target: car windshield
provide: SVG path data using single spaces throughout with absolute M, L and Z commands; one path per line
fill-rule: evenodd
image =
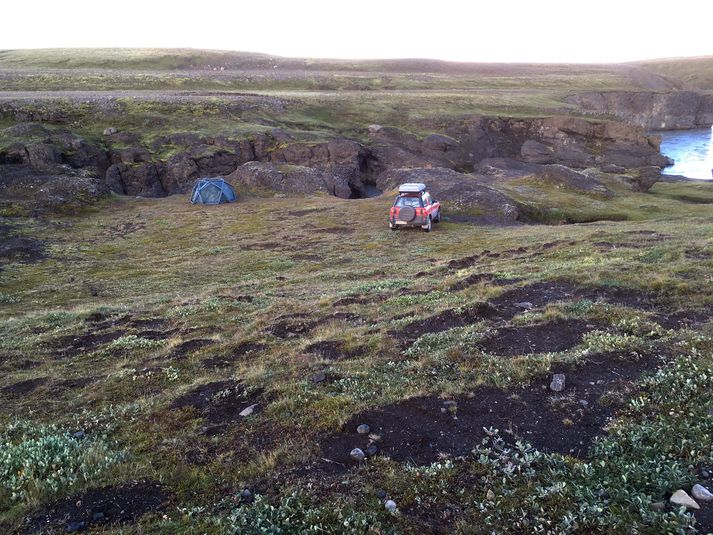
M 421 201 L 420 197 L 412 196 L 401 196 L 396 199 L 395 206 L 400 207 L 421 207 Z

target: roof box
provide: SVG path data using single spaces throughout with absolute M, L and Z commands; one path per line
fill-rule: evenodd
M 399 193 L 421 193 L 426 191 L 426 185 L 422 183 L 406 183 L 399 186 Z

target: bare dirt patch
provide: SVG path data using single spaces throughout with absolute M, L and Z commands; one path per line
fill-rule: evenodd
M 325 360 L 334 361 L 342 360 L 355 357 L 361 354 L 356 350 L 346 350 L 344 346 L 344 342 L 339 340 L 324 340 L 312 344 L 305 348 L 305 352 L 314 354 Z
M 100 333 L 86 333 L 78 336 L 72 335 L 65 337 L 59 339 L 56 344 L 58 350 L 55 354 L 55 358 L 62 359 L 73 358 L 96 350 L 104 345 L 114 341 L 123 336 L 126 332 L 117 331 L 112 332 Z
M 181 343 L 174 348 L 171 353 L 171 359 L 181 359 L 187 356 L 213 344 L 215 342 L 210 339 L 201 339 L 200 338 L 186 341 Z
M 289 338 L 299 336 L 306 334 L 316 327 L 318 322 L 307 319 L 307 315 L 303 314 L 296 314 L 298 315 L 286 316 L 280 318 L 268 328 L 268 332 L 279 338 Z
M 0 261 L 12 262 L 35 263 L 47 258 L 44 242 L 33 238 L 17 235 L 12 232 L 13 226 L 4 224 L 0 226 Z
M 412 343 L 421 336 L 427 333 L 436 333 L 471 324 L 487 319 L 493 319 L 498 317 L 498 311 L 487 303 L 483 303 L 469 308 L 461 312 L 453 309 L 449 309 L 435 315 L 410 323 L 400 330 L 391 333 L 403 344 L 408 344 Z
M 0 393 L 6 396 L 15 397 L 20 397 L 29 394 L 49 381 L 49 377 L 39 377 L 18 382 L 0 389 Z
M 84 388 L 92 383 L 96 382 L 97 378 L 95 377 L 77 377 L 79 378 L 66 379 L 54 382 L 52 385 L 52 390 L 75 390 Z
M 144 514 L 163 510 L 169 498 L 161 484 L 155 481 L 139 481 L 115 486 L 93 489 L 56 501 L 43 508 L 34 516 L 28 518 L 24 533 L 62 533 L 74 531 L 83 531 L 90 528 L 113 524 L 133 524 Z
M 371 432 L 379 435 L 377 455 L 385 455 L 397 461 L 423 464 L 435 461 L 443 454 L 459 456 L 468 454 L 486 435 L 484 429 L 497 428 L 506 438 L 527 440 L 540 450 L 584 457 L 594 437 L 604 433 L 603 429 L 608 419 L 637 392 L 634 382 L 643 372 L 655 370 L 657 359 L 652 356 L 635 361 L 627 360 L 619 354 L 597 355 L 583 365 L 561 365 L 553 367 L 552 373 L 566 373 L 566 388 L 558 394 L 549 390 L 550 376 L 540 378 L 521 388 L 506 390 L 490 387 L 477 387 L 471 395 L 445 400 L 434 396 L 413 398 L 388 406 L 357 414 L 345 424 L 341 433 L 326 438 L 321 442 L 322 457 L 334 462 L 324 462 L 324 468 L 329 471 L 344 469 L 356 464 L 349 455 L 352 448 L 359 447 L 366 451 L 370 440 L 367 435 L 359 435 L 356 431 L 358 425 L 365 423 L 371 427 Z
M 250 406 L 259 402 L 262 398 L 262 390 L 248 391 L 244 385 L 233 380 L 225 380 L 204 384 L 190 391 L 176 399 L 171 406 L 172 409 L 192 408 L 208 422 L 215 425 L 234 423 L 241 419 L 240 412 Z
M 622 287 L 606 287 L 582 288 L 565 281 L 542 281 L 509 290 L 489 302 L 498 310 L 502 317 L 509 319 L 522 312 L 523 308 L 517 303 L 530 303 L 533 308 L 541 308 L 551 303 L 576 300 L 604 301 L 611 304 L 643 309 L 651 309 L 654 304 L 653 298 L 638 290 Z
M 495 335 L 486 339 L 478 345 L 489 354 L 500 356 L 510 356 L 549 352 L 558 352 L 567 350 L 579 344 L 584 334 L 598 327 L 581 320 L 565 320 L 560 319 L 550 322 L 525 326 L 516 326 L 499 329 Z
M 491 273 L 477 273 L 468 276 L 450 286 L 451 291 L 458 291 L 476 284 L 487 282 L 496 286 L 504 286 L 518 282 L 522 279 L 516 279 L 510 278 L 500 279 Z
M 235 362 L 255 355 L 267 349 L 267 345 L 253 342 L 244 342 L 238 346 L 228 354 L 211 357 L 203 361 L 204 365 L 209 368 L 227 368 Z

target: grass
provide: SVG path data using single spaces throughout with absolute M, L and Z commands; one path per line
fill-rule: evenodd
M 9 204 L 0 216 L 25 236 L 45 242 L 47 258 L 37 263 L 2 262 L 0 287 L 0 531 L 12 532 L 56 499 L 79 496 L 82 491 L 144 478 L 162 482 L 170 498 L 164 510 L 132 524 L 99 527 L 101 533 L 491 533 L 691 533 L 695 522 L 684 510 L 651 508 L 697 480 L 697 469 L 713 464 L 710 447 L 713 363 L 712 188 L 708 183 L 658 183 L 647 193 L 632 193 L 619 181 L 603 179 L 614 196 L 589 195 L 527 178 L 494 184 L 517 202 L 526 224 L 500 227 L 443 220 L 432 233 L 388 230 L 389 196 L 346 201 L 328 195 L 240 197 L 238 203 L 213 207 L 192 206 L 181 195 L 158 199 L 109 198 L 83 213 L 31 216 Z M 468 114 L 529 117 L 574 112 L 563 99 L 578 90 L 641 89 L 623 66 L 468 65 L 418 60 L 395 62 L 307 61 L 218 51 L 45 50 L 0 52 L 0 81 L 18 96 L 0 103 L 0 127 L 28 117 L 55 131 L 66 128 L 96 142 L 108 125 L 136 134 L 144 146 L 175 132 L 240 139 L 278 126 L 308 144 L 341 135 L 364 140 L 369 123 L 395 126 L 425 137 L 445 121 Z M 558 367 L 589 363 L 612 353 L 624 364 L 665 356 L 662 370 L 646 369 L 638 385 L 605 394 L 599 401 L 620 409 L 585 459 L 545 452 L 513 441 L 508 429 L 490 430 L 487 438 L 462 457 L 447 456 L 423 467 L 379 456 L 347 471 L 321 469 L 321 446 L 361 411 L 387 408 L 416 396 L 463 400 L 483 386 L 532 389 Z M 456 324 L 466 313 L 519 287 L 552 281 L 654 299 L 653 305 L 566 296 L 506 320 L 479 318 Z M 489 336 L 568 321 L 589 324 L 579 343 L 567 349 L 501 357 L 482 348 Z M 407 341 L 403 333 L 440 315 L 456 319 L 454 325 L 430 326 Z M 81 98 L 45 98 L 34 90 L 88 90 Z M 566 391 L 553 405 L 579 408 L 579 400 Z M 182 147 L 162 145 L 155 157 L 166 159 Z M 251 417 L 238 417 L 244 403 L 258 403 Z M 387 511 L 380 490 L 397 503 L 397 511 Z M 447 409 L 452 417 L 460 414 L 457 402 Z M 675 324 L 676 315 L 699 322 Z M 16 140 L 4 135 L 0 147 Z
M 110 455 L 128 452 L 116 467 L 41 495 L 40 503 L 84 488 L 121 480 L 141 467 L 175 490 L 180 509 L 154 521 L 153 529 L 176 529 L 198 520 L 207 532 L 222 533 L 259 520 L 274 526 L 294 517 L 297 527 L 349 525 L 382 525 L 385 531 L 408 532 L 423 528 L 418 516 L 387 514 L 378 502 L 356 503 L 351 491 L 329 490 L 329 479 L 308 493 L 289 471 L 315 454 L 314 438 L 334 431 L 355 412 L 416 395 L 459 395 L 481 383 L 518 384 L 546 371 L 552 362 L 567 362 L 593 351 L 675 351 L 695 355 L 696 366 L 710 366 L 708 330 L 650 336 L 658 327 L 649 315 L 583 301 L 548 309 L 543 317 L 603 317 L 617 325 L 615 333 L 591 332 L 579 348 L 559 354 L 512 358 L 472 357 L 485 327 L 477 325 L 423 336 L 402 355 L 390 333 L 416 318 L 494 298 L 503 290 L 488 281 L 454 292 L 448 286 L 476 271 L 531 281 L 564 277 L 577 284 L 623 285 L 662 296 L 672 307 L 697 308 L 713 304 L 709 261 L 691 256 L 690 251 L 708 251 L 713 223 L 706 205 L 679 200 L 710 195 L 705 185 L 661 184 L 647 194 L 626 194 L 602 203 L 601 210 L 624 214 L 623 220 L 560 226 L 481 227 L 444 221 L 433 233 L 389 231 L 384 221 L 389 199 L 342 200 L 320 195 L 298 199 L 301 209 L 319 209 L 314 216 L 289 216 L 296 198 L 258 198 L 212 208 L 190 206 L 182 196 L 139 200 L 116 199 L 94 213 L 51 220 L 26 220 L 23 232 L 50 243 L 50 258 L 38 264 L 7 263 L 0 286 L 3 371 L 2 387 L 45 376 L 50 380 L 22 397 L 7 397 L 0 414 L 5 426 L 19 419 L 37 427 L 51 423 L 67 430 L 75 426 L 71 415 L 91 406 L 90 415 L 120 410 L 110 421 Z M 251 388 L 265 390 L 273 402 L 240 433 L 251 456 L 230 448 L 232 433 L 209 438 L 198 434 L 198 414 L 169 410 L 173 399 L 199 385 L 233 376 Z M 486 498 L 458 491 L 467 475 L 498 478 L 503 467 L 483 465 L 476 455 L 456 470 L 431 468 L 452 503 L 481 503 L 468 515 L 455 517 L 456 532 L 487 522 L 505 527 L 513 520 L 515 499 L 532 484 L 516 478 L 491 487 L 502 500 L 496 509 Z M 576 478 L 587 466 L 536 452 L 533 463 L 555 466 L 537 476 L 542 489 L 576 480 L 575 488 L 552 494 L 544 518 L 588 518 L 593 529 L 623 530 L 624 519 L 644 526 L 655 520 L 682 527 L 689 521 L 686 516 L 639 514 L 637 509 L 594 521 L 595 501 L 584 517 L 567 507 L 576 492 L 588 492 L 589 483 Z M 418 498 L 406 491 L 413 481 L 411 469 L 386 460 L 350 475 L 352 488 L 367 488 L 371 479 L 389 481 L 403 508 L 410 503 L 442 508 L 438 489 L 417 484 Z M 225 515 L 226 490 L 283 474 L 287 479 L 277 510 L 267 508 L 266 498 Z M 94 331 L 85 319 L 95 312 L 147 322 L 159 318 L 162 341 L 151 339 L 150 329 L 120 321 L 104 328 L 116 337 L 94 345 L 88 342 L 68 357 L 56 359 L 57 349 Z M 571 220 L 602 214 L 580 196 L 546 191 L 539 199 Z M 318 340 L 344 340 L 356 356 L 332 362 L 308 356 L 303 349 Z M 269 333 L 272 326 L 300 314 L 319 323 L 309 332 L 284 339 Z M 679 471 L 662 477 L 658 488 L 630 486 L 643 501 L 640 510 L 686 478 Z M 246 340 L 265 346 L 254 357 L 231 359 L 227 369 L 212 369 L 204 364 L 216 355 L 229 356 Z M 502 254 L 460 271 L 442 272 L 447 262 L 485 249 Z M 290 442 L 256 450 L 251 445 L 265 430 L 283 429 Z M 191 476 L 177 469 L 187 454 L 207 449 L 222 452 L 206 463 L 190 466 Z M 361 318 L 357 323 L 332 320 L 333 303 L 344 298 L 362 298 L 342 309 Z M 209 334 L 209 346 L 177 359 L 174 352 L 183 342 Z M 324 388 L 306 378 L 320 367 L 342 378 Z M 37 500 L 14 505 L 0 518 L 12 526 Z M 59 387 L 59 377 L 92 378 L 91 387 Z M 126 220 L 144 223 L 132 233 L 119 238 L 111 230 Z M 668 415 L 668 400 L 649 399 L 645 413 Z M 529 252 L 551 243 L 541 254 L 504 254 L 523 245 Z M 624 432 L 642 424 L 633 417 L 616 424 Z M 697 450 L 680 461 L 697 463 L 709 454 Z M 32 367 L 20 370 L 7 363 L 30 358 Z M 322 231 L 346 225 L 355 232 L 337 234 Z M 633 464 L 649 458 L 652 453 L 631 453 Z M 306 251 L 320 258 L 318 264 L 299 258 Z M 607 468 L 596 467 L 600 477 L 616 477 Z M 332 492 L 340 505 L 326 505 Z M 201 511 L 197 519 L 179 510 Z M 541 321 L 536 314 L 518 324 Z M 647 242 L 651 232 L 666 238 Z M 594 243 L 609 242 L 613 247 L 599 249 Z M 131 406 L 131 419 L 119 416 Z M 655 212 L 640 206 L 657 204 Z

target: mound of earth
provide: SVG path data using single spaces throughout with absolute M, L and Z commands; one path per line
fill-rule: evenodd
M 436 333 L 445 331 L 453 328 L 466 326 L 481 321 L 498 317 L 498 311 L 488 304 L 483 303 L 469 308 L 463 311 L 449 309 L 421 320 L 417 320 L 407 325 L 398 331 L 391 333 L 403 344 L 407 345 L 413 342 L 421 336 L 428 333 Z
M 44 507 L 35 515 L 27 519 L 27 524 L 23 531 L 25 533 L 58 533 L 77 532 L 113 524 L 133 524 L 146 513 L 162 511 L 169 499 L 162 485 L 155 481 L 147 480 L 93 489 L 59 500 Z
M 0 224 L 0 262 L 13 262 L 18 261 L 26 263 L 36 263 L 46 258 L 45 246 L 43 242 L 34 238 L 27 237 L 15 234 L 11 225 Z
M 558 319 L 550 322 L 524 326 L 514 326 L 500 329 L 493 335 L 482 341 L 479 345 L 486 353 L 498 356 L 511 356 L 538 353 L 565 351 L 579 344 L 584 334 L 598 327 L 581 320 L 566 320 Z
M 377 187 L 385 191 L 395 189 L 402 183 L 409 182 L 425 182 L 435 199 L 447 202 L 448 213 L 461 213 L 472 216 L 476 219 L 485 223 L 511 224 L 517 221 L 519 214 L 517 204 L 507 196 L 488 186 L 476 176 L 457 172 L 451 169 L 435 168 L 396 169 L 381 175 L 377 183 Z
M 218 425 L 238 422 L 243 417 L 240 413 L 249 407 L 258 403 L 262 398 L 262 390 L 249 390 L 243 385 L 233 380 L 225 380 L 204 384 L 182 395 L 172 403 L 171 409 L 192 408 L 203 418 L 211 424 Z M 258 412 L 256 407 L 254 412 Z
M 634 362 L 619 354 L 597 355 L 582 365 L 553 365 L 552 372 L 566 374 L 566 385 L 564 391 L 556 393 L 549 390 L 549 377 L 536 380 L 522 388 L 507 390 L 484 386 L 476 388 L 470 395 L 447 400 L 433 396 L 414 398 L 355 415 L 344 426 L 340 433 L 325 438 L 321 441 L 322 457 L 331 461 L 324 464 L 325 470 L 333 470 L 337 467 L 347 468 L 356 464 L 350 457 L 351 449 L 358 447 L 366 452 L 371 444 L 377 445 L 377 455 L 384 455 L 397 461 L 424 464 L 436 461 L 444 454 L 458 456 L 467 455 L 486 435 L 485 429 L 495 428 L 512 440 L 523 439 L 542 451 L 585 457 L 594 437 L 602 434 L 609 418 L 635 395 L 637 388 L 633 382 L 643 373 L 656 370 L 657 358 L 651 355 Z M 371 427 L 370 435 L 357 434 L 357 428 L 362 423 Z

